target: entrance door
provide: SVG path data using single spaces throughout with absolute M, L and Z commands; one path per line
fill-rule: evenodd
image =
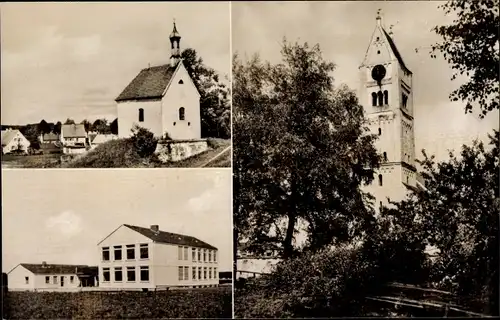
M 64 285 L 64 276 L 61 276 L 60 281 L 60 286 L 63 287 Z

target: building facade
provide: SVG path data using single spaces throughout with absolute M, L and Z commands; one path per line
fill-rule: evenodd
M 20 291 L 71 291 L 83 287 L 88 287 L 97 285 L 97 268 L 81 265 L 47 264 L 45 261 L 40 264 L 30 264 L 22 263 L 13 268 L 8 274 L 9 290 Z
M 176 140 L 195 140 L 201 138 L 200 94 L 188 73 L 181 59 L 180 42 L 181 38 L 174 22 L 174 27 L 170 37 L 171 49 L 170 64 L 151 67 L 142 70 L 122 92 L 116 99 L 118 119 L 118 136 L 123 137 L 129 137 L 134 127 L 138 126 L 148 129 L 158 138 L 167 137 Z
M 202 287 L 218 285 L 218 251 L 215 247 L 193 237 L 161 231 L 157 225 L 146 228 L 124 224 L 119 227 L 97 245 L 100 257 L 99 271 L 100 287 L 112 289 L 158 289 L 172 287 Z
M 27 154 L 28 152 L 28 148 L 30 147 L 30 143 L 19 130 L 6 129 L 8 130 L 2 130 L 1 132 L 2 154 L 16 153 L 20 153 Z
M 61 133 L 60 137 L 63 148 L 63 152 L 66 154 L 80 154 L 86 152 L 88 144 L 88 137 L 87 133 L 83 124 L 69 124 L 61 126 Z
M 388 206 L 390 201 L 400 201 L 404 199 L 410 189 L 423 188 L 417 172 L 415 158 L 414 115 L 412 73 L 404 62 L 391 35 L 384 28 L 379 14 L 376 19 L 376 26 L 362 64 L 359 69 L 361 87 L 359 91 L 360 103 L 363 105 L 370 133 L 377 135 L 376 147 L 382 158 L 381 167 L 376 171 L 374 181 L 363 188 L 376 198 L 375 206 L 377 210 L 382 206 Z

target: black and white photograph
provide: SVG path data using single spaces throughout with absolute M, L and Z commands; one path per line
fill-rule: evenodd
M 5 170 L 2 174 L 2 268 L 7 280 L 8 294 L 3 296 L 4 319 L 113 319 L 232 318 L 232 280 L 231 171 L 226 169 L 184 170 L 162 170 L 138 169 L 134 170 L 53 170 Z
M 232 29 L 233 206 L 235 277 L 234 318 L 443 317 L 479 317 L 498 316 L 499 192 L 499 76 L 499 1 L 443 1 L 232 2 L 231 10 Z
M 231 143 L 229 82 L 231 63 L 230 40 L 230 8 L 228 2 L 128 3 L 99 2 L 33 3 L 10 3 L 1 5 L 2 155 L 2 168 L 96 168 L 231 167 Z

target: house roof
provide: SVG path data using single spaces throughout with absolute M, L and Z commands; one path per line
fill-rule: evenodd
M 35 274 L 74 274 L 79 273 L 82 271 L 89 270 L 90 266 L 84 265 L 77 265 L 55 264 L 33 264 L 21 263 L 20 265 Z
M 162 231 L 160 229 L 157 233 L 149 228 L 145 228 L 126 224 L 123 225 L 139 233 L 156 242 L 170 244 L 183 245 L 187 246 L 204 248 L 209 249 L 217 249 L 217 248 L 194 237 Z
M 161 98 L 166 88 L 175 72 L 176 68 L 168 64 L 147 68 L 140 71 L 140 72 L 130 83 L 114 101 L 118 101 L 148 99 Z
M 44 134 L 43 136 L 43 140 L 46 141 L 58 141 L 59 139 L 59 135 L 55 134 L 51 132 L 51 133 Z
M 2 131 L 1 132 L 1 142 L 2 146 L 6 146 L 7 145 L 15 138 L 18 133 L 20 134 L 20 131 L 18 130 L 4 130 Z
M 394 41 L 390 35 L 388 34 L 384 28 L 382 28 L 382 30 L 393 52 L 401 66 L 405 69 L 409 71 L 409 70 L 405 64 L 399 51 L 396 46 Z
M 92 137 L 91 142 L 95 144 L 102 143 L 112 140 L 117 139 L 117 135 L 109 134 L 97 134 Z
M 86 137 L 86 133 L 85 128 L 83 124 L 69 124 L 65 125 L 62 125 L 62 126 L 61 130 L 64 137 L 65 138 L 67 138 Z

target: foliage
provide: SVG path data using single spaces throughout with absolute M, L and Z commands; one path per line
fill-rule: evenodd
M 61 129 L 62 125 L 60 121 L 58 121 L 55 125 L 53 131 L 53 132 L 57 134 L 61 134 Z
M 75 124 L 75 121 L 73 119 L 67 118 L 67 120 L 63 123 L 66 125 L 71 124 Z
M 95 131 L 96 131 L 101 134 L 107 134 L 111 133 L 111 130 L 109 125 L 107 119 L 104 118 L 95 120 L 92 126 L 92 130 Z
M 39 134 L 38 125 L 34 124 L 29 124 L 23 127 L 22 127 L 20 131 L 30 143 L 30 147 L 34 149 L 38 149 L 40 148 L 39 139 Z
M 130 139 L 138 155 L 143 158 L 151 156 L 155 152 L 157 144 L 157 140 L 152 132 L 145 128 L 136 125 L 132 130 L 133 135 Z
M 373 144 L 375 137 L 365 133 L 363 111 L 354 93 L 346 87 L 334 88 L 331 73 L 334 69 L 334 64 L 323 60 L 319 45 L 310 48 L 308 44 L 289 44 L 284 40 L 282 50 L 283 62 L 276 65 L 261 62 L 257 56 L 243 64 L 236 55 L 233 61 L 233 140 L 234 200 L 234 211 L 235 232 L 242 238 L 248 238 L 248 249 L 257 253 L 268 245 L 280 251 L 283 257 L 290 257 L 297 248 L 293 245 L 299 221 L 304 222 L 307 241 L 305 249 L 315 251 L 338 241 L 348 241 L 360 234 L 363 225 L 372 219 L 373 210 L 364 204 L 369 197 L 360 190 L 361 183 L 371 181 L 379 159 Z
M 80 123 L 83 124 L 86 132 L 92 131 L 92 124 L 87 120 L 85 119 Z
M 188 48 L 181 53 L 183 63 L 198 90 L 200 94 L 201 124 L 202 136 L 207 137 L 222 138 L 226 139 L 230 137 L 231 131 L 230 123 L 231 111 L 229 93 L 229 89 L 226 85 L 219 81 L 219 76 L 214 69 L 208 67 L 203 63 L 203 59 L 197 55 L 197 52 L 193 49 Z
M 136 319 L 197 318 L 231 318 L 232 308 L 230 288 L 213 288 L 185 290 L 149 292 L 74 292 L 8 292 L 4 298 L 5 318 L 13 319 Z
M 499 75 L 499 31 L 500 25 L 498 0 L 452 0 L 441 6 L 447 15 L 458 15 L 453 24 L 446 26 L 438 26 L 433 29 L 442 38 L 442 42 L 433 46 L 431 56 L 436 57 L 436 52 L 440 52 L 456 72 L 452 77 L 454 81 L 459 74 L 470 76 L 470 80 L 451 93 L 450 98 L 454 101 L 461 100 L 466 101 L 465 112 L 472 113 L 473 103 L 478 103 L 481 111 L 481 118 L 489 112 L 499 108 L 498 83 Z
M 49 125 L 45 120 L 41 120 L 37 128 L 39 133 L 42 134 L 50 133 L 51 131 L 51 129 Z

